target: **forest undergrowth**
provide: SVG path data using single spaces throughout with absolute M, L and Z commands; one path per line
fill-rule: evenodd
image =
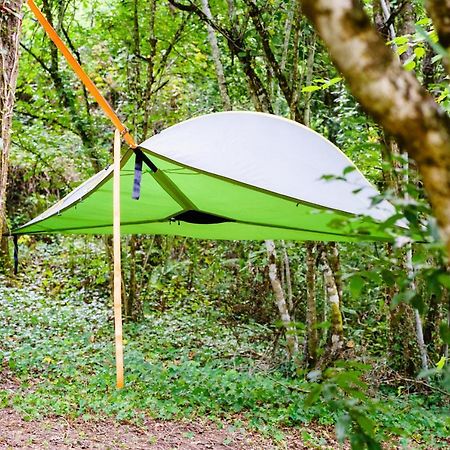
M 375 379 L 374 367 L 381 364 L 376 358 L 337 364 L 332 377 L 319 383 L 283 362 L 283 353 L 274 340 L 276 333 L 272 327 L 252 320 L 234 319 L 218 305 L 180 302 L 171 304 L 163 310 L 146 301 L 145 319 L 138 323 L 125 323 L 125 346 L 126 388 L 120 391 L 115 388 L 113 317 L 105 284 L 82 283 L 79 277 L 99 270 L 92 261 L 78 269 L 73 281 L 69 276 L 69 262 L 60 258 L 69 242 L 63 240 L 59 251 L 51 256 L 52 245 L 41 241 L 34 262 L 25 254 L 28 265 L 16 280 L 0 282 L 0 365 L 4 378 L 12 377 L 16 384 L 14 389 L 0 388 L 0 406 L 14 408 L 27 420 L 58 416 L 91 420 L 110 417 L 120 422 L 140 424 L 148 417 L 167 420 L 205 418 L 219 424 L 226 422 L 284 440 L 286 429 L 302 429 L 302 438 L 314 448 L 321 448 L 320 432 L 311 425 L 336 426 L 337 436 L 343 435 L 346 426 L 359 427 L 375 439 L 393 439 L 400 448 L 447 448 L 450 423 L 446 396 L 438 391 L 428 391 L 405 385 L 385 386 Z

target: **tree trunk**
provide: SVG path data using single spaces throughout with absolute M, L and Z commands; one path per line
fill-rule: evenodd
M 212 58 L 215 66 L 215 70 L 218 82 L 219 88 L 220 93 L 224 110 L 228 111 L 232 109 L 231 101 L 229 95 L 223 67 L 220 56 L 220 52 L 216 35 L 214 30 L 210 24 L 206 22 L 206 26 L 208 34 L 208 38 L 211 49 Z M 202 8 L 205 15 L 212 21 L 212 16 L 208 2 L 208 0 L 201 0 Z
M 9 264 L 9 256 L 7 240 L 2 235 L 6 230 L 6 216 L 7 212 L 6 201 L 6 193 L 8 181 L 9 161 L 9 156 L 11 141 L 11 133 L 12 119 L 15 97 L 15 92 L 18 72 L 19 54 L 19 38 L 22 24 L 21 11 L 23 0 L 10 0 L 9 2 L 0 4 L 0 120 L 0 236 L 0 267 L 4 267 Z
M 448 74 L 450 74 L 450 0 L 427 0 L 426 5 L 429 13 L 433 21 L 434 26 L 438 34 L 440 42 L 447 52 L 447 56 L 443 60 L 444 65 Z
M 420 84 L 412 73 L 404 71 L 400 62 L 377 33 L 363 9 L 361 2 L 355 0 L 346 2 L 334 2 L 326 0 L 302 0 L 302 6 L 306 14 L 311 20 L 325 42 L 335 63 L 346 79 L 353 93 L 362 105 L 386 131 L 394 136 L 403 148 L 407 149 L 416 161 L 440 228 L 449 255 L 450 253 L 450 120 L 445 112 L 437 105 L 432 97 Z M 448 0 L 444 2 L 428 1 L 435 6 L 444 3 L 448 6 Z M 448 20 L 450 16 L 446 15 L 442 18 Z
M 427 349 L 424 341 L 422 321 L 419 311 L 417 309 L 413 309 L 415 328 L 415 334 L 422 363 L 422 370 L 428 370 L 428 360 Z M 400 27 L 400 35 L 413 34 L 415 30 L 415 21 L 413 9 L 411 3 L 407 1 L 403 4 L 402 19 Z M 412 259 L 412 243 L 407 243 L 405 250 L 405 265 L 410 283 L 410 287 L 411 291 L 415 292 L 417 288 L 414 279 L 414 269 Z M 405 199 L 408 200 L 407 188 L 409 181 L 409 169 L 408 155 L 405 151 L 402 155 L 404 160 L 403 167 L 402 167 L 404 175 L 402 183 L 397 179 L 396 191 L 399 193 L 404 192 Z M 391 14 L 390 4 L 388 0 L 380 0 L 386 22 Z M 414 52 L 409 47 L 403 54 L 399 56 L 400 62 L 404 65 Z M 397 37 L 394 26 L 390 25 L 390 38 L 393 40 Z M 392 143 L 393 153 L 400 154 L 399 149 L 394 140 Z M 411 310 L 408 307 L 408 312 Z
M 325 358 L 326 364 L 338 358 L 344 350 L 344 334 L 343 323 L 338 290 L 332 270 L 329 263 L 325 248 L 323 246 L 320 256 L 326 290 L 328 303 L 330 312 L 330 327 L 328 348 L 325 354 Z
M 338 246 L 336 242 L 330 242 L 328 245 L 328 259 L 335 281 L 339 297 L 340 304 L 342 310 L 343 298 L 343 287 L 341 271 L 341 267 L 339 250 Z
M 319 344 L 317 325 L 318 321 L 317 317 L 316 294 L 316 244 L 313 242 L 307 242 L 306 246 L 307 253 L 306 260 L 307 271 L 306 274 L 307 304 L 306 311 L 306 328 L 305 351 L 305 360 L 307 367 L 311 368 L 315 367 L 317 360 L 317 352 Z
M 316 44 L 316 35 L 314 32 L 308 53 L 307 66 L 307 70 L 305 82 L 305 86 L 311 85 L 314 72 L 314 67 Z M 303 118 L 305 126 L 310 127 L 311 105 L 312 92 L 306 92 L 304 98 L 304 107 Z M 299 89 L 303 88 L 300 84 Z M 291 115 L 293 114 L 291 107 Z
M 274 241 L 270 240 L 265 241 L 267 251 L 269 272 L 269 276 L 276 300 L 276 303 L 280 314 L 281 320 L 285 329 L 287 346 L 288 352 L 291 359 L 295 357 L 298 353 L 298 340 L 295 325 L 290 316 L 289 311 L 284 292 L 282 288 L 278 274 L 277 265 L 277 260 Z
M 428 357 L 427 350 L 424 339 L 423 330 L 422 320 L 419 311 L 414 308 L 415 329 L 416 333 L 416 339 L 421 359 L 422 370 L 428 370 Z M 408 271 L 408 275 L 410 279 L 410 287 L 411 291 L 416 292 L 417 288 L 416 283 L 414 279 L 414 269 L 412 261 L 412 248 L 410 243 L 406 251 L 406 266 Z
M 285 290 L 287 298 L 288 308 L 289 306 L 289 312 L 293 321 L 295 321 L 294 312 L 293 294 L 292 287 L 292 279 L 291 274 L 289 257 L 284 239 L 281 243 L 283 254 L 283 262 L 285 278 Z

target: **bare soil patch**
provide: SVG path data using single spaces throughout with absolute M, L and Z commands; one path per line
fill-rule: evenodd
M 0 410 L 0 450 L 16 449 L 37 450 L 45 449 L 58 450 L 81 449 L 121 450 L 128 449 L 139 450 L 143 449 L 158 450 L 244 450 L 267 450 L 284 449 L 301 450 L 315 448 L 335 448 L 331 431 L 325 446 L 308 446 L 302 443 L 300 435 L 296 433 L 286 436 L 286 440 L 281 443 L 259 434 L 227 426 L 220 429 L 217 425 L 197 420 L 193 422 L 162 421 L 148 419 L 143 426 L 128 425 L 109 420 L 95 421 L 91 420 L 87 421 L 81 419 L 73 420 L 57 417 L 38 420 L 26 421 L 13 409 Z

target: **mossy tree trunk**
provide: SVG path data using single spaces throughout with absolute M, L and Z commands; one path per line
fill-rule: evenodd
M 306 245 L 307 256 L 306 254 L 306 289 L 307 293 L 306 322 L 305 354 L 304 359 L 307 367 L 311 368 L 315 367 L 317 360 L 317 352 L 319 345 L 319 339 L 317 326 L 318 322 L 317 315 L 316 292 L 316 244 L 313 242 L 308 242 Z
M 345 346 L 343 322 L 340 300 L 338 289 L 332 269 L 330 265 L 325 246 L 323 246 L 320 251 L 320 261 L 322 268 L 327 297 L 327 302 L 329 309 L 329 315 L 330 327 L 328 335 L 328 339 L 327 348 L 324 355 L 323 361 L 323 365 L 328 365 L 333 361 L 337 359 L 342 355 Z

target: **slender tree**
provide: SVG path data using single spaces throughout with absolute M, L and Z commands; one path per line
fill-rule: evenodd
M 0 121 L 0 127 L 1 131 L 0 142 L 0 237 L 6 230 L 6 193 L 8 182 L 9 156 L 11 141 L 11 133 L 12 117 L 15 100 L 15 93 L 17 80 L 19 57 L 19 39 L 22 21 L 21 12 L 23 0 L 10 0 L 12 1 L 0 3 Z M 8 260 L 8 250 L 7 241 L 1 236 L 0 255 L 0 266 L 3 266 Z
M 281 285 L 277 267 L 277 258 L 274 240 L 265 240 L 266 245 L 270 280 L 274 293 L 281 320 L 286 332 L 286 339 L 289 356 L 294 359 L 298 352 L 298 340 L 296 330 L 289 311 L 285 293 Z
M 320 249 L 320 261 L 322 268 L 327 299 L 329 305 L 330 317 L 330 323 L 329 342 L 323 360 L 324 365 L 328 365 L 328 364 L 341 356 L 344 350 L 344 334 L 343 321 L 341 309 L 339 292 L 333 272 L 330 266 L 329 259 L 327 253 L 326 246 L 322 245 Z
M 311 368 L 315 366 L 317 361 L 317 351 L 319 347 L 319 339 L 317 326 L 318 322 L 317 315 L 316 292 L 316 245 L 313 241 L 306 244 L 306 288 L 307 294 L 306 317 L 305 361 L 307 366 Z
M 232 109 L 232 106 L 228 91 L 223 65 L 220 56 L 220 52 L 216 35 L 214 30 L 210 23 L 206 23 L 206 26 L 208 34 L 208 38 L 211 50 L 212 57 L 214 64 L 220 93 L 224 110 L 228 111 Z M 202 6 L 202 10 L 208 19 L 212 20 L 212 14 L 209 5 L 208 0 L 201 0 Z

